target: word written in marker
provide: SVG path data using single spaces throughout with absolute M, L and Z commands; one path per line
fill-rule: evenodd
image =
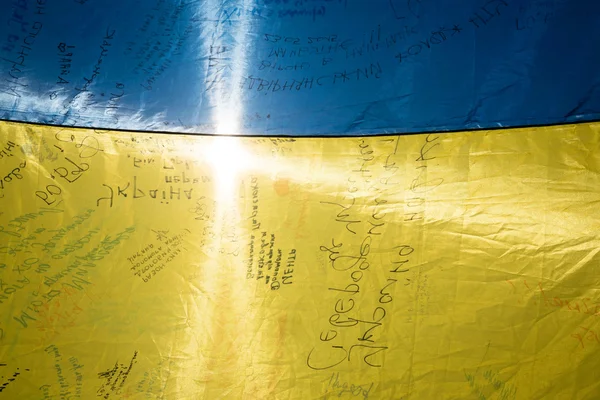
M 25 168 L 26 166 L 26 161 L 24 161 L 18 165 L 20 166 L 16 168 L 15 168 L 5 176 L 4 177 L 0 177 L 0 190 L 4 190 L 6 185 L 12 182 L 14 177 L 15 180 L 22 180 L 24 176 L 20 174 L 21 170 Z M 0 198 L 4 197 L 4 196 L 1 192 L 0 194 Z
M 18 378 L 21 373 L 19 368 L 16 368 L 16 371 L 0 385 L 0 393 L 1 393 Z M 0 364 L 0 366 L 6 366 L 6 364 Z M 29 369 L 25 369 L 25 371 L 30 371 Z
M 193 189 L 185 190 L 181 190 L 181 188 L 175 188 L 171 185 L 169 186 L 169 190 L 150 189 L 150 190 L 145 189 L 143 190 L 137 185 L 137 176 L 133 176 L 133 186 L 130 181 L 123 187 L 117 185 L 117 199 L 120 195 L 125 198 L 138 199 L 148 196 L 153 199 L 159 199 L 161 203 L 169 204 L 170 201 L 177 200 L 181 200 L 183 195 L 183 199 L 191 200 Z M 107 201 L 110 207 L 112 208 L 114 200 L 114 189 L 110 185 L 102 184 L 109 192 L 108 196 L 97 198 L 97 206 L 99 206 L 101 201 Z
M 578 341 L 582 348 L 585 348 L 584 339 L 588 342 L 590 342 L 596 345 L 600 344 L 600 340 L 597 332 L 586 327 L 580 326 L 578 332 L 571 334 L 571 337 Z
M 0 159 L 2 159 L 5 157 L 13 157 L 12 151 L 14 147 L 19 146 L 14 143 L 10 141 L 8 141 L 6 145 L 2 148 L 0 148 Z
M 97 395 L 105 399 L 109 399 L 111 395 L 120 395 L 122 387 L 124 386 L 134 364 L 137 363 L 136 357 L 137 359 L 138 352 L 134 350 L 134 354 L 128 366 L 123 364 L 115 363 L 114 367 L 98 374 L 98 378 L 102 380 L 103 382 L 101 386 L 97 391 Z
M 361 385 L 351 384 L 347 382 L 340 382 L 340 376 L 339 372 L 337 373 L 332 373 L 330 377 L 323 382 L 327 382 L 325 390 L 326 391 L 325 398 L 328 398 L 327 394 L 332 394 L 337 397 L 341 397 L 347 393 L 351 398 L 356 397 L 361 397 L 366 400 L 367 400 L 372 389 L 375 383 L 371 383 L 367 389 Z

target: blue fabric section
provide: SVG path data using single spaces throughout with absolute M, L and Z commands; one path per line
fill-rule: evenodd
M 128 129 L 231 134 L 347 135 L 452 130 L 560 123 L 599 119 L 600 111 L 600 2 L 557 0 L 248 0 L 244 1 L 106 0 L 2 0 L 0 30 L 0 118 L 53 124 Z

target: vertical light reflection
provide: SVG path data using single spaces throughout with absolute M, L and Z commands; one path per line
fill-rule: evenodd
M 210 168 L 213 188 L 212 195 L 215 204 L 213 221 L 207 222 L 209 229 L 216 234 L 201 252 L 205 255 L 200 265 L 202 281 L 200 285 L 205 288 L 204 293 L 209 296 L 208 307 L 202 317 L 208 319 L 196 325 L 203 331 L 195 334 L 207 335 L 208 340 L 202 342 L 204 348 L 199 349 L 205 361 L 204 371 L 203 398 L 220 398 L 224 390 L 231 390 L 231 398 L 241 398 L 240 381 L 234 378 L 244 371 L 249 361 L 245 323 L 249 323 L 250 319 L 245 319 L 248 301 L 251 297 L 249 282 L 244 279 L 245 273 L 243 262 L 247 237 L 244 226 L 239 226 L 242 220 L 243 206 L 239 204 L 240 181 L 244 179 L 252 165 L 251 157 L 244 149 L 240 138 L 224 136 L 219 136 L 207 139 L 210 143 L 200 151 L 201 161 Z M 223 126 L 230 125 L 230 121 L 224 113 Z M 235 235 L 235 242 L 232 242 L 231 232 Z
M 239 83 L 246 72 L 248 45 L 252 21 L 244 11 L 252 7 L 252 0 L 233 1 L 211 0 L 203 6 L 218 16 L 211 36 L 207 37 L 202 53 L 208 55 L 205 67 L 208 76 L 216 72 L 208 69 L 216 67 L 211 57 L 218 57 L 218 84 L 207 92 L 209 103 L 214 109 L 213 120 L 216 126 L 216 132 L 219 136 L 209 139 L 209 144 L 197 154 L 212 170 L 213 193 L 215 202 L 213 231 L 217 233 L 212 244 L 207 246 L 218 250 L 212 253 L 201 250 L 206 256 L 200 266 L 203 286 L 208 297 L 208 308 L 202 317 L 207 319 L 198 323 L 200 331 L 195 333 L 206 338 L 200 342 L 199 353 L 204 360 L 201 381 L 202 398 L 220 398 L 228 392 L 231 398 L 241 398 L 245 384 L 237 378 L 251 365 L 252 351 L 249 331 L 253 330 L 252 317 L 248 313 L 251 296 L 251 282 L 246 281 L 244 263 L 245 246 L 248 240 L 245 227 L 239 225 L 243 219 L 243 206 L 239 205 L 240 183 L 254 164 L 241 139 L 229 136 L 240 133 L 240 123 L 243 112 L 243 102 Z M 231 231 L 235 232 L 238 241 L 232 244 Z M 238 248 L 237 256 L 227 249 Z M 234 10 L 241 10 L 240 15 Z

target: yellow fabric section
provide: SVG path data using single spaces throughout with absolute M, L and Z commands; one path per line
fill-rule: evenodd
M 600 293 L 600 124 L 373 138 L 290 139 L 203 137 L 44 127 L 14 123 L 0 123 L 0 398 L 20 399 L 436 399 L 600 399 Z

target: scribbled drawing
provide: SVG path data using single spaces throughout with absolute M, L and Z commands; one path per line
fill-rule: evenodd
M 397 19 L 404 19 L 405 17 L 401 12 L 401 6 L 402 0 L 388 0 L 396 18 Z
M 415 17 L 420 18 L 419 9 L 420 3 L 424 0 L 388 0 L 396 18 L 397 19 L 406 19 L 407 11 Z
M 407 0 L 407 5 L 409 10 L 415 17 L 420 18 L 420 14 L 418 13 L 419 7 L 418 7 L 422 1 L 423 0 Z
M 488 342 L 486 346 L 486 349 L 480 362 L 477 368 L 476 367 L 475 375 L 477 374 L 481 365 L 482 365 L 486 358 L 490 348 L 491 344 L 491 340 L 488 340 Z

